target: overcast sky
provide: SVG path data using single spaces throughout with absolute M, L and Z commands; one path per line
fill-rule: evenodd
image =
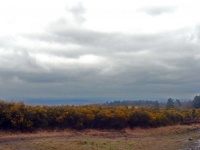
M 68 98 L 79 97 L 98 97 L 126 99 L 127 98 L 137 99 L 160 98 L 191 98 L 200 93 L 200 19 L 200 0 L 119 0 L 115 1 L 111 0 L 18 0 L 1 0 L 0 5 L 0 98 L 4 99 L 22 97 L 64 97 Z

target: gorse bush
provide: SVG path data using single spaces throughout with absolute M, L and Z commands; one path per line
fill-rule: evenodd
M 5 130 L 31 131 L 39 129 L 63 129 L 67 128 L 78 129 L 86 129 L 90 128 L 97 129 L 122 129 L 128 127 L 132 128 L 137 127 L 156 127 L 169 125 L 180 124 L 188 124 L 200 121 L 199 120 L 200 114 L 200 109 L 173 109 L 143 108 L 129 108 L 124 106 L 118 107 L 91 106 L 32 106 L 26 105 L 22 102 L 12 102 L 0 101 L 0 129 Z

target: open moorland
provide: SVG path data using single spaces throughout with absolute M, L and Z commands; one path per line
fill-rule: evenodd
M 162 150 L 183 150 L 192 149 L 194 150 L 199 148 L 200 131 L 200 127 L 199 123 L 194 125 L 178 125 L 165 127 L 151 128 L 147 129 L 137 128 L 131 130 L 127 128 L 122 130 L 95 130 L 89 129 L 80 131 L 76 130 L 66 130 L 58 131 L 60 130 L 48 131 L 38 131 L 34 133 L 20 133 L 5 132 L 1 131 L 0 138 L 0 150 L 63 150 Z M 190 137 L 193 140 L 189 140 Z
M 22 102 L 12 102 L 0 101 L 0 150 L 80 150 L 162 150 L 175 150 L 200 149 L 200 111 L 199 107 L 189 108 L 174 108 L 172 104 L 165 108 L 151 107 L 118 106 L 120 107 L 98 105 L 92 106 L 36 106 L 26 105 Z M 170 98 L 168 102 L 174 102 Z

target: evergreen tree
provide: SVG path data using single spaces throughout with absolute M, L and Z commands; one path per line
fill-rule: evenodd
M 174 102 L 172 98 L 169 98 L 167 102 L 166 107 L 167 109 L 172 108 L 174 108 Z
M 200 108 L 200 96 L 195 96 L 193 102 L 193 107 L 196 108 Z

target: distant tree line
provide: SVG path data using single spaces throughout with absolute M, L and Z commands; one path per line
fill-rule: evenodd
M 159 108 L 159 103 L 158 101 L 146 100 L 126 100 L 122 101 L 117 101 L 109 102 L 102 104 L 105 106 L 139 106 L 150 107 L 154 107 Z
M 147 107 L 164 108 L 168 109 L 171 108 L 177 108 L 175 109 L 182 108 L 200 108 L 200 96 L 196 96 L 195 95 L 194 100 L 182 101 L 181 103 L 181 101 L 177 99 L 175 100 L 171 98 L 168 99 L 167 102 L 161 102 L 150 100 L 129 100 L 119 101 L 107 102 L 102 105 L 105 106 L 126 106 L 143 107 Z
M 166 107 L 167 109 L 172 108 L 200 108 L 200 96 L 195 96 L 193 100 L 186 101 L 180 102 L 181 101 L 177 99 L 175 100 L 171 98 L 168 99 L 166 105 Z

